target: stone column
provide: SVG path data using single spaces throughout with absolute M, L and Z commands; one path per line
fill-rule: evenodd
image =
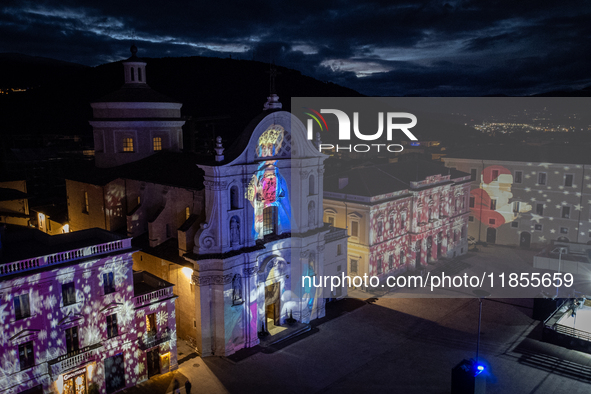
M 257 283 L 257 266 L 243 269 L 245 286 L 245 302 L 243 307 L 244 309 L 244 329 L 245 347 L 253 347 L 259 343 L 258 332 L 259 329 L 258 324 L 258 302 L 257 298 L 258 294 Z

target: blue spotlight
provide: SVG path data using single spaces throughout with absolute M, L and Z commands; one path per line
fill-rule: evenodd
M 476 371 L 475 376 L 476 376 L 483 372 L 485 368 L 483 365 L 477 365 L 476 367 Z

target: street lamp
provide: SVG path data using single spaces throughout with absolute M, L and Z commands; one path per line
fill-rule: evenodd
M 559 247 L 558 249 L 559 253 L 558 269 L 558 273 L 560 273 L 561 265 L 561 256 L 564 252 L 566 254 L 568 253 L 567 248 L 563 247 Z M 558 298 L 558 294 L 559 286 L 556 286 L 556 294 L 555 298 Z
M 485 298 L 491 295 L 489 292 L 479 289 L 472 291 L 478 297 L 479 301 L 478 333 L 476 355 L 475 359 L 464 359 L 452 369 L 452 394 L 484 394 L 486 390 L 486 376 L 481 374 L 485 370 L 485 366 L 479 363 L 480 330 L 481 328 L 482 302 L 482 298 Z
M 475 358 L 478 370 L 481 372 L 485 368 L 479 364 L 479 352 L 480 342 L 481 326 L 482 304 L 482 299 L 490 296 L 491 294 L 485 290 L 477 289 L 472 292 L 477 296 L 479 300 L 479 307 L 478 330 L 477 343 L 476 352 L 476 356 Z

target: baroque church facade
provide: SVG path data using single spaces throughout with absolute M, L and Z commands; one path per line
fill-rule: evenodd
M 67 180 L 69 214 L 72 232 L 90 227 L 100 227 L 114 231 L 127 231 L 141 250 L 134 255 L 134 269 L 142 269 L 173 283 L 177 293 L 177 336 L 193 344 L 201 356 L 227 356 L 242 348 L 254 346 L 288 326 L 285 322 L 306 324 L 325 315 L 325 298 L 336 298 L 346 295 L 344 288 L 329 292 L 303 285 L 302 276 L 337 275 L 346 265 L 346 232 L 323 223 L 323 177 L 325 156 L 307 139 L 304 125 L 288 112 L 282 111 L 278 96 L 271 94 L 263 109 L 228 147 L 218 136 L 215 156 L 205 157 L 182 151 L 180 104 L 153 91 L 146 84 L 145 64 L 136 55 L 136 50 L 132 46 L 132 57 L 123 62 L 126 83 L 120 90 L 92 104 L 94 116 L 92 123 L 97 148 L 96 173 Z

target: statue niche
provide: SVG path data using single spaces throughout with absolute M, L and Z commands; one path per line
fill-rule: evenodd
M 235 216 L 233 216 L 230 221 L 230 238 L 231 244 L 232 246 L 239 245 L 240 243 L 240 221 L 239 217 Z
M 239 305 L 243 304 L 242 291 L 242 286 L 241 275 L 237 273 L 234 277 L 232 281 L 232 290 L 233 288 L 232 297 L 232 305 Z

